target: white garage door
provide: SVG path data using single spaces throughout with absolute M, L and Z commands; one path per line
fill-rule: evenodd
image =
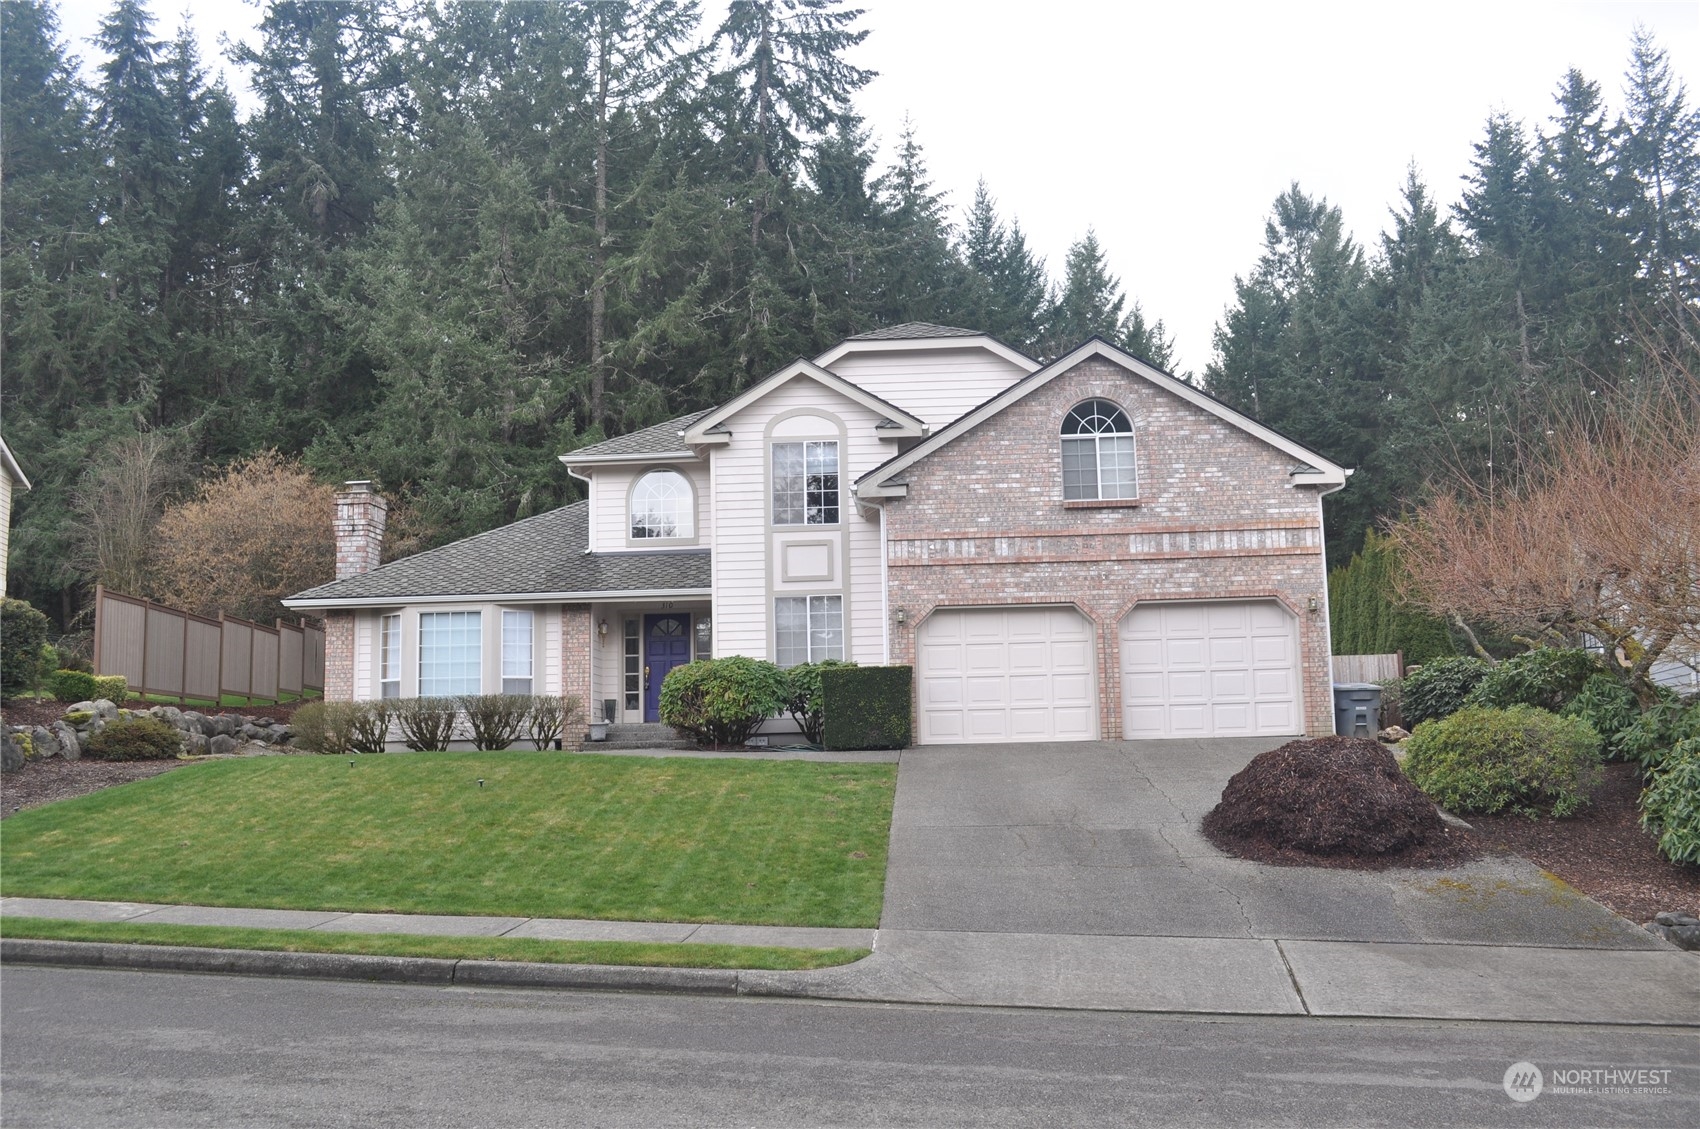
M 1121 633 L 1124 733 L 1129 738 L 1298 734 L 1303 732 L 1296 618 L 1276 601 L 1236 601 L 1138 605 L 1123 622 Z
M 1092 626 L 1080 613 L 1068 608 L 999 608 L 936 612 L 921 626 L 918 639 L 918 740 L 923 744 L 1093 739 L 1097 735 L 1097 700 Z

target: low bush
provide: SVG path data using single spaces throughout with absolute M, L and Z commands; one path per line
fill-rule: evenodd
M 96 699 L 96 678 L 91 674 L 72 669 L 59 669 L 47 677 L 47 687 L 57 701 L 64 703 L 75 703 Z
M 481 751 L 495 751 L 509 749 L 525 731 L 533 700 L 530 695 L 482 694 L 460 696 L 458 703 L 466 718 L 475 747 Z
M 1645 775 L 1657 769 L 1674 746 L 1685 740 L 1700 738 L 1700 701 L 1686 704 L 1675 700 L 1657 702 L 1641 714 L 1634 723 L 1617 734 L 1612 747 L 1615 757 L 1639 764 Z
M 906 748 L 911 740 L 912 669 L 908 666 L 844 667 L 822 671 L 821 679 L 824 715 L 823 743 L 826 748 L 838 750 Z
M 824 670 L 855 666 L 855 663 L 829 659 L 814 663 L 801 664 L 785 671 L 788 698 L 786 709 L 811 744 L 821 744 L 825 719 L 820 677 Z
M 34 689 L 41 675 L 42 649 L 47 641 L 49 622 L 46 615 L 25 601 L 7 598 L 0 602 L 0 694 L 7 696 Z
M 1444 719 L 1419 724 L 1406 746 L 1405 772 L 1432 798 L 1454 812 L 1492 814 L 1507 810 L 1531 816 L 1549 813 L 1557 818 L 1572 814 L 1585 804 L 1600 779 L 1600 739 L 1588 723 L 1578 718 L 1563 718 L 1534 707 L 1521 705 L 1502 710 L 1470 705 Z
M 1559 711 L 1580 693 L 1590 678 L 1602 671 L 1598 658 L 1585 650 L 1569 648 L 1539 648 L 1510 657 L 1489 670 L 1468 696 L 1465 704 L 1501 709 L 1519 705 L 1531 706 L 1554 712 Z
M 1472 657 L 1456 657 L 1431 661 L 1409 672 L 1401 683 L 1401 709 L 1406 727 L 1413 729 L 1422 722 L 1445 717 L 1461 709 L 1467 697 L 1482 680 L 1490 669 L 1487 663 Z
M 413 751 L 432 751 L 445 750 L 454 738 L 458 713 L 457 700 L 452 698 L 427 697 L 395 700 L 393 710 L 404 744 Z
M 100 676 L 96 675 L 94 679 L 96 697 L 100 699 L 106 699 L 118 704 L 124 703 L 129 695 L 127 680 L 124 675 Z
M 538 695 L 530 699 L 525 721 L 525 734 L 537 750 L 549 749 L 559 740 L 565 747 L 577 749 L 583 725 L 581 701 L 575 696 Z
M 296 734 L 295 741 L 297 746 L 309 752 L 326 755 L 341 755 L 354 752 L 353 735 L 358 709 L 356 703 L 336 701 L 315 701 L 299 707 L 291 717 L 291 725 Z
M 700 744 L 733 745 L 744 743 L 764 721 L 787 707 L 787 682 L 784 673 L 773 663 L 739 655 L 724 658 L 700 660 L 674 667 L 664 678 L 660 695 L 660 720 Z
M 1666 858 L 1679 863 L 1700 864 L 1700 736 L 1680 741 L 1672 747 L 1652 774 L 1640 801 L 1642 826 L 1655 836 L 1659 850 Z
M 1589 677 L 1581 689 L 1559 712 L 1564 716 L 1580 718 L 1589 722 L 1601 738 L 1605 749 L 1610 750 L 1618 736 L 1636 723 L 1640 715 L 1640 705 L 1635 695 L 1619 678 L 1602 671 Z
M 354 708 L 347 724 L 347 739 L 350 752 L 362 754 L 379 754 L 386 751 L 391 725 L 390 700 L 371 700 L 355 703 L 336 703 L 340 704 L 351 704 Z
M 167 722 L 149 717 L 138 717 L 111 722 L 91 737 L 84 755 L 92 759 L 110 761 L 127 761 L 173 759 L 185 751 L 181 733 Z

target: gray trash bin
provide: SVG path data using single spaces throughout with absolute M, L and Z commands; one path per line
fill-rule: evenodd
M 1335 683 L 1333 687 L 1336 735 L 1374 738 L 1381 728 L 1380 717 L 1382 687 L 1372 683 Z

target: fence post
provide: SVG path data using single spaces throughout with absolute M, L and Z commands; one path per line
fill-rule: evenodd
M 220 644 L 219 649 L 218 671 L 213 706 L 215 712 L 221 705 L 224 692 L 224 677 L 223 658 L 225 646 L 225 614 L 221 609 L 218 616 L 220 630 L 219 635 Z
M 148 636 L 151 617 L 151 601 L 145 598 L 143 600 L 141 644 L 141 686 L 137 689 L 145 702 L 147 692 Z
M 179 684 L 179 703 L 186 706 L 187 700 L 187 675 L 189 647 L 189 620 L 187 616 L 180 616 L 183 637 L 182 652 L 182 672 Z
M 1402 649 L 1395 651 L 1398 678 L 1402 680 L 1405 676 L 1405 664 Z
M 98 673 L 102 666 L 102 625 L 104 598 L 104 586 L 97 582 L 96 592 L 95 621 L 93 648 L 94 669 Z

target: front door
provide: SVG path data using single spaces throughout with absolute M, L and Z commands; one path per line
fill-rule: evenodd
M 667 673 L 675 667 L 691 661 L 691 645 L 690 616 L 684 612 L 645 616 L 644 677 L 644 721 L 659 722 L 659 700 L 662 683 Z

